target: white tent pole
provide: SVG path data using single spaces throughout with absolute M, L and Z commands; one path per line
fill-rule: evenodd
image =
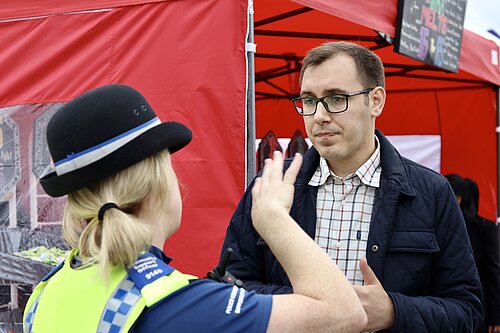
M 246 175 L 245 184 L 248 185 L 255 176 L 256 172 L 255 123 L 255 82 L 254 55 L 255 51 L 254 36 L 254 19 L 253 0 L 248 0 L 248 34 L 246 47 L 247 59 L 247 116 L 246 120 L 247 122 L 246 126 L 247 130 L 246 135 Z

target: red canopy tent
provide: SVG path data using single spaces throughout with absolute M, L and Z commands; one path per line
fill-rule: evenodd
M 383 5 L 359 0 L 342 1 L 310 0 L 297 3 L 284 0 L 266 1 L 256 0 L 250 9 L 255 9 L 255 39 L 257 43 L 255 87 L 247 73 L 247 64 L 248 2 L 229 0 L 74 0 L 20 1 L 6 0 L 0 8 L 0 66 L 2 73 L 0 84 L 0 110 L 3 124 L 5 119 L 18 124 L 21 173 L 16 185 L 9 193 L 18 210 L 25 210 L 28 216 L 37 215 L 41 207 L 29 202 L 32 195 L 45 202 L 39 188 L 32 191 L 32 163 L 35 120 L 41 118 L 50 103 L 64 102 L 84 91 L 106 83 L 125 83 L 136 87 L 150 100 L 162 119 L 184 122 L 194 130 L 194 139 L 190 147 L 174 156 L 176 169 L 185 189 L 185 206 L 183 224 L 178 235 L 167 244 L 167 251 L 176 258 L 175 264 L 179 269 L 202 275 L 216 263 L 227 223 L 245 187 L 246 163 L 253 160 L 253 151 L 247 156 L 245 148 L 254 145 L 247 137 L 247 111 L 252 131 L 253 87 L 256 92 L 256 133 L 258 138 L 271 128 L 278 136 L 289 137 L 302 125 L 302 119 L 295 115 L 287 98 L 297 93 L 297 65 L 306 50 L 325 40 L 350 39 L 374 48 L 383 59 L 387 69 L 388 105 L 377 125 L 387 134 L 440 134 L 442 138 L 442 171 L 460 173 L 478 180 L 481 189 L 482 213 L 493 219 L 496 215 L 497 182 L 496 142 L 495 138 L 497 86 L 500 82 L 499 65 L 491 66 L 491 50 L 499 51 L 497 45 L 465 31 L 463 41 L 459 74 L 445 73 L 394 53 L 386 41 L 386 36 L 394 36 L 396 17 L 396 0 L 386 1 Z M 280 75 L 287 71 L 296 75 Z
M 387 42 L 395 36 L 397 9 L 397 0 L 383 2 L 356 0 L 343 1 L 309 0 L 275 0 L 272 5 L 263 0 L 256 0 L 254 4 L 255 10 L 256 76 L 256 138 L 263 138 L 270 129 L 277 137 L 290 138 L 298 128 L 304 133 L 302 118 L 296 114 L 289 99 L 298 95 L 298 79 L 301 59 L 309 49 L 329 40 L 347 40 L 359 43 L 374 50 L 383 60 L 386 70 L 388 96 L 386 106 L 382 115 L 377 121 L 377 126 L 387 135 L 439 135 L 441 139 L 441 173 L 457 173 L 478 181 L 481 194 L 480 214 L 496 220 L 498 191 L 497 180 L 497 141 L 496 137 L 498 85 L 500 85 L 499 48 L 497 44 L 467 30 L 463 34 L 459 73 L 449 73 L 413 60 L 393 51 L 393 45 Z

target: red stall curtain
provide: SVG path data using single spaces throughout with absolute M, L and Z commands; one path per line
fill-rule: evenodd
M 229 219 L 245 187 L 246 82 L 247 76 L 245 47 L 247 31 L 247 1 L 219 0 L 145 1 L 14 1 L 8 0 L 0 7 L 0 65 L 2 76 L 0 83 L 0 109 L 3 115 L 12 115 L 11 119 L 25 119 L 24 138 L 19 142 L 22 157 L 29 154 L 33 141 L 30 137 L 31 115 L 34 119 L 40 115 L 21 114 L 13 115 L 14 110 L 10 106 L 64 102 L 89 89 L 109 83 L 121 83 L 131 85 L 144 94 L 163 121 L 173 120 L 184 123 L 193 130 L 194 137 L 191 144 L 173 157 L 174 167 L 183 186 L 184 204 L 183 222 L 179 232 L 166 245 L 169 254 L 175 258 L 174 267 L 202 276 L 217 263 L 219 252 Z M 30 193 L 21 193 L 30 175 L 29 159 L 21 157 L 21 176 L 17 183 L 17 200 L 30 200 Z M 34 206 L 24 202 L 17 202 L 29 208 Z M 30 227 L 37 227 L 35 220 Z

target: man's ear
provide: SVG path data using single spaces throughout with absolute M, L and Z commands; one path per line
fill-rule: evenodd
M 462 198 L 460 195 L 456 195 L 457 202 L 460 204 L 461 204 Z
M 380 116 L 383 110 L 385 104 L 386 96 L 386 92 L 384 88 L 380 86 L 376 86 L 371 92 L 370 95 L 372 96 L 371 99 L 371 113 L 374 118 Z

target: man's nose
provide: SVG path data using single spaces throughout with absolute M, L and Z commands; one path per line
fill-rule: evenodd
M 318 102 L 316 109 L 316 113 L 314 115 L 314 120 L 317 122 L 330 122 L 331 120 L 331 114 L 328 112 L 323 104 L 324 103 Z

